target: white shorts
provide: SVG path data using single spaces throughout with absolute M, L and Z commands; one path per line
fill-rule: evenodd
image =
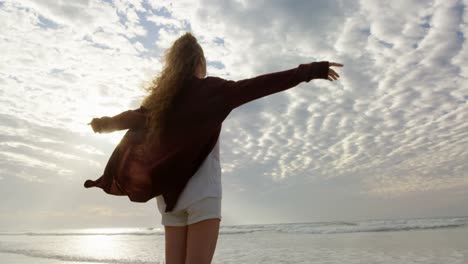
M 203 220 L 215 218 L 222 219 L 221 212 L 222 197 L 207 197 L 193 203 L 186 208 L 176 211 L 169 212 L 165 212 L 165 203 L 158 203 L 158 207 L 162 217 L 161 220 L 161 224 L 165 226 L 183 226 L 192 224 Z

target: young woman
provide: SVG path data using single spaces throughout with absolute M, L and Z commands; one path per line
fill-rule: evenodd
M 330 66 L 342 67 L 342 64 L 325 61 L 302 64 L 295 68 L 283 71 L 261 75 L 253 78 L 235 81 L 210 76 L 206 77 L 206 62 L 202 48 L 192 34 L 186 33 L 175 41 L 165 54 L 165 64 L 159 76 L 155 78 L 147 89 L 149 93 L 144 99 L 139 109 L 126 111 L 112 118 L 93 119 L 91 124 L 95 132 L 99 132 L 138 127 L 145 127 L 149 131 L 145 134 L 144 155 L 138 155 L 152 158 L 151 169 L 144 169 L 144 165 L 131 165 L 128 173 L 120 173 L 116 176 L 111 175 L 114 171 L 113 167 L 125 167 L 110 163 L 108 176 L 96 181 L 87 180 L 85 187 L 101 187 L 109 194 L 128 195 L 132 201 L 145 202 L 153 197 L 157 199 L 157 206 L 162 216 L 161 224 L 165 226 L 165 245 L 166 263 L 170 264 L 211 263 L 217 242 L 221 218 L 221 201 L 222 197 L 220 160 L 219 155 L 219 137 L 222 123 L 232 110 L 250 101 L 291 88 L 302 82 L 308 82 L 313 79 L 337 80 L 339 76 Z M 118 152 L 115 156 L 126 156 Z

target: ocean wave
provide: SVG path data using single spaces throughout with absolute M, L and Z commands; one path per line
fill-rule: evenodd
M 440 224 L 442 225 L 422 226 L 381 226 L 375 227 L 369 226 L 365 226 L 353 228 L 338 228 L 334 230 L 316 230 L 304 231 L 300 233 L 319 234 L 331 234 L 348 233 L 371 232 L 382 232 L 401 231 L 422 230 L 437 229 L 462 227 L 466 224 Z M 286 231 L 287 234 L 291 232 Z
M 152 232 L 6 232 L 0 233 L 0 236 L 78 236 L 101 235 L 110 235 L 108 236 L 117 235 L 128 235 L 143 236 L 160 235 L 164 235 L 164 231 L 156 231 Z
M 78 256 L 55 254 L 32 250 L 18 249 L 14 249 L 0 248 L 0 253 L 7 253 L 23 255 L 25 256 L 38 258 L 58 260 L 62 261 L 79 262 L 105 263 L 115 263 L 138 264 L 156 264 L 159 262 L 151 261 L 147 261 L 135 259 L 127 259 L 105 258 L 99 258 L 82 256 Z
M 400 231 L 423 230 L 447 228 L 458 228 L 468 226 L 468 218 L 443 218 L 439 219 L 417 219 L 395 220 L 376 220 L 353 222 L 345 222 L 341 221 L 333 222 L 295 223 L 263 224 L 221 226 L 219 233 L 222 235 L 232 235 L 256 233 L 260 232 L 306 234 L 332 234 L 345 233 L 368 232 L 381 232 Z M 44 231 L 38 232 L 34 231 L 18 232 L 6 232 L 0 233 L 0 236 L 82 236 L 103 235 L 110 236 L 117 235 L 146 236 L 163 236 L 165 231 L 161 228 L 111 228 L 107 229 L 87 229 L 72 231 Z

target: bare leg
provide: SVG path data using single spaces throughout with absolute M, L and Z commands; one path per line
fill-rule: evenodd
M 165 244 L 166 264 L 184 264 L 186 255 L 186 243 L 188 226 L 180 226 L 182 227 L 174 226 L 165 226 Z
M 187 245 L 186 260 L 185 264 L 210 264 L 212 260 L 216 246 L 218 235 L 219 233 L 220 219 L 216 218 L 204 220 L 190 225 L 188 225 L 187 240 Z

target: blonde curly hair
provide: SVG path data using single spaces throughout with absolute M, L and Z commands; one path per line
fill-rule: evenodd
M 190 33 L 186 32 L 173 43 L 171 47 L 164 52 L 164 65 L 162 71 L 153 79 L 152 79 L 149 86 L 142 88 L 149 93 L 143 100 L 141 105 L 149 110 L 149 114 L 150 118 L 147 124 L 147 131 L 145 140 L 146 146 L 152 149 L 160 145 L 161 134 L 166 127 L 168 115 L 170 114 L 173 105 L 178 96 L 183 90 L 185 81 L 193 76 L 199 65 L 205 61 L 203 50 L 198 43 L 196 38 Z

